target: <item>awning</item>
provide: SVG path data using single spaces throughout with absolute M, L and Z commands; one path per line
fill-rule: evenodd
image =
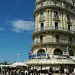
M 25 61 L 26 64 L 31 65 L 44 65 L 57 64 L 75 64 L 75 60 L 74 60 L 70 58 L 52 58 L 48 59 L 44 58 L 46 59 L 32 59 Z

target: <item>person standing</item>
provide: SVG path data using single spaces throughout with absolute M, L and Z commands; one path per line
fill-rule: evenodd
M 50 67 L 48 71 L 48 75 L 52 75 L 53 73 L 53 69 Z
M 67 69 L 65 67 L 64 71 L 64 75 L 66 75 Z
M 40 69 L 38 67 L 37 71 L 37 75 L 40 75 Z
M 29 67 L 28 70 L 28 75 L 32 74 L 31 73 L 31 67 Z
M 69 67 L 67 67 L 66 71 L 66 75 L 70 75 Z
M 75 75 L 75 67 L 73 73 Z

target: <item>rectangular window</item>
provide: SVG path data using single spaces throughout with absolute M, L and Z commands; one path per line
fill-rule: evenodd
M 44 23 L 41 23 L 41 30 L 44 30 Z
M 68 31 L 70 31 L 70 25 L 68 25 Z
M 58 22 L 55 22 L 55 29 L 58 30 Z
M 69 43 L 72 44 L 72 37 L 69 37 Z
M 58 16 L 58 11 L 54 11 L 54 17 Z
M 41 34 L 40 39 L 40 43 L 44 42 L 43 41 L 43 36 Z
M 60 40 L 60 36 L 58 35 L 56 35 L 56 42 L 59 42 Z
M 42 11 L 40 14 L 40 19 L 43 19 L 44 17 L 44 15 Z
M 67 20 L 70 20 L 70 16 L 68 14 L 67 16 Z

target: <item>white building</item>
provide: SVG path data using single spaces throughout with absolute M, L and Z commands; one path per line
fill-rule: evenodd
M 34 42 L 32 46 L 32 53 L 34 53 L 30 56 L 30 60 L 26 61 L 25 63 L 26 63 L 34 68 L 38 68 L 39 66 L 40 70 L 46 70 L 51 66 L 53 67 L 54 71 L 55 72 L 59 72 L 61 68 L 62 72 L 63 72 L 63 71 L 66 66 L 70 66 L 69 67 L 72 72 L 74 67 L 75 69 L 75 58 L 74 60 L 75 56 L 75 0 L 37 0 L 35 1 L 34 18 L 34 23 L 35 21 L 34 27 L 34 31 L 32 35 L 33 40 Z

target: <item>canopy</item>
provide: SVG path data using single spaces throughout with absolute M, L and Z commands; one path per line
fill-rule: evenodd
M 21 66 L 26 66 L 27 68 L 28 65 L 22 62 L 17 62 L 12 64 L 11 63 L 10 67 L 14 67 Z
M 10 67 L 10 65 L 0 65 L 0 67 Z

